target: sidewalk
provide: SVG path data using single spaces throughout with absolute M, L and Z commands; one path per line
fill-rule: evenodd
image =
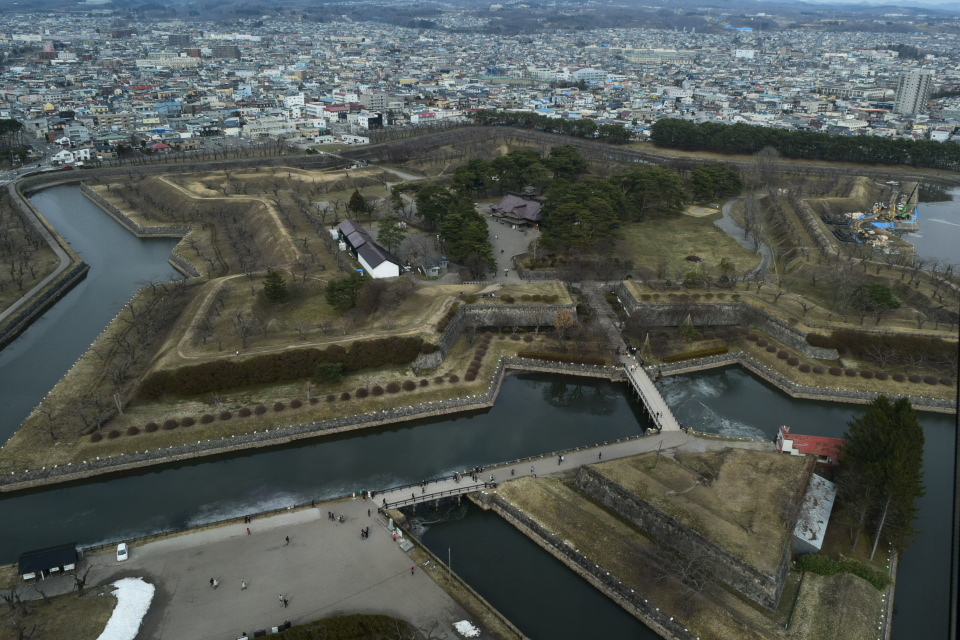
M 131 547 L 129 561 L 118 563 L 112 550 L 86 557 L 89 568 L 88 588 L 126 577 L 141 577 L 158 588 L 138 638 L 189 638 L 193 640 L 236 638 L 244 631 L 249 634 L 290 621 L 295 625 L 335 615 L 360 613 L 383 614 L 405 619 L 421 629 L 438 622 L 434 637 L 455 639 L 453 623 L 465 619 L 478 624 L 419 567 L 411 576 L 412 561 L 378 522 L 375 506 L 358 498 L 239 524 L 214 528 Z M 43 589 L 49 595 L 73 591 L 73 575 L 45 581 Z M 344 525 L 327 519 L 328 509 L 345 516 Z M 370 537 L 361 540 L 360 529 L 370 526 Z M 280 594 L 288 600 L 290 606 L 282 608 Z M 218 589 L 211 588 L 210 578 L 218 579 Z M 244 580 L 248 588 L 240 590 Z

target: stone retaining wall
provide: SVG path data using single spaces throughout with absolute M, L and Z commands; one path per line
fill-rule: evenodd
M 181 238 L 188 234 L 194 227 L 184 225 L 180 226 L 165 225 L 157 226 L 144 226 L 135 221 L 87 185 L 81 182 L 79 191 L 118 221 L 122 225 L 138 237 L 160 237 Z
M 510 320 L 506 324 L 528 327 L 537 325 L 534 313 L 545 309 L 546 313 L 541 323 L 541 327 L 553 327 L 557 312 L 562 309 L 570 311 L 576 319 L 576 304 L 542 304 L 538 305 L 522 304 L 497 304 L 493 305 L 463 304 L 448 324 L 437 343 L 444 358 L 459 337 L 465 325 L 469 321 L 475 322 L 480 326 L 496 326 L 494 314 L 503 313 L 505 319 Z
M 859 404 L 869 404 L 880 395 L 886 395 L 895 400 L 902 397 L 908 399 L 917 410 L 944 413 L 957 413 L 957 402 L 953 400 L 900 394 L 860 391 L 837 388 L 819 387 L 797 384 L 743 352 L 732 352 L 726 354 L 662 365 L 657 367 L 662 375 L 679 375 L 728 366 L 739 365 L 777 387 L 785 393 L 795 398 Z
M 525 370 L 530 365 L 534 370 L 573 375 L 584 375 L 614 379 L 623 373 L 616 368 L 585 365 L 541 362 L 516 358 L 501 358 L 486 391 L 481 394 L 434 402 L 430 401 L 395 409 L 338 418 L 326 421 L 293 425 L 176 446 L 108 457 L 39 470 L 27 470 L 0 477 L 0 493 L 16 491 L 156 465 L 208 456 L 233 453 L 252 448 L 285 444 L 302 439 L 391 424 L 411 420 L 490 408 L 496 400 L 506 371 L 513 369 Z M 136 436 L 149 442 L 149 433 Z
M 742 595 L 771 610 L 776 610 L 779 603 L 788 573 L 792 547 L 791 543 L 792 537 L 788 536 L 780 551 L 777 569 L 771 572 L 762 570 L 747 563 L 622 486 L 585 465 L 579 469 L 575 480 L 576 485 L 588 495 L 647 533 L 649 537 L 660 541 L 678 553 L 684 553 L 683 546 L 692 546 L 699 551 L 703 559 L 705 571 L 714 579 L 725 583 Z
M 496 494 L 482 492 L 468 496 L 485 509 L 491 509 L 548 552 L 662 637 L 671 640 L 698 640 L 694 633 L 685 628 L 682 623 L 657 608 L 655 602 L 651 602 L 616 578 L 616 567 L 598 566 L 596 562 L 571 547 L 519 509 Z
M 0 349 L 6 346 L 30 326 L 32 322 L 46 311 L 77 284 L 84 279 L 89 271 L 89 266 L 84 262 L 79 262 L 63 273 L 41 294 L 31 301 L 28 305 L 6 321 L 0 328 Z
M 806 340 L 806 332 L 761 309 L 742 301 L 728 301 L 706 302 L 700 301 L 678 302 L 642 302 L 636 298 L 628 287 L 621 283 L 616 290 L 617 294 L 628 313 L 632 315 L 642 314 L 649 324 L 660 326 L 680 326 L 689 314 L 693 324 L 711 326 L 729 326 L 748 327 L 763 331 L 769 335 L 812 358 L 828 360 L 835 360 L 840 356 L 835 349 L 828 349 L 812 346 Z
M 146 227 L 139 224 L 87 185 L 80 182 L 80 192 L 97 205 L 133 234 L 138 237 L 155 237 L 184 238 L 192 231 L 194 227 L 184 225 L 178 226 L 150 226 Z M 179 243 L 171 252 L 168 261 L 178 272 L 189 278 L 197 278 L 203 275 L 194 265 L 176 252 Z

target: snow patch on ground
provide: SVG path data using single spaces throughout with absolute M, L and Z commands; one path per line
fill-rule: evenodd
M 143 618 L 148 610 L 155 591 L 155 587 L 139 578 L 125 578 L 111 584 L 117 589 L 112 593 L 118 600 L 117 606 L 98 640 L 132 640 L 136 637 Z
M 469 621 L 464 620 L 454 623 L 454 627 L 459 633 L 465 637 L 476 637 L 480 635 L 480 629 L 472 625 Z

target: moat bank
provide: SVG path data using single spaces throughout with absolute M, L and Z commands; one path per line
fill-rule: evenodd
M 9 525 L 0 532 L 0 562 L 11 562 L 24 550 L 64 542 L 64 535 L 85 545 L 187 526 L 322 497 L 415 481 L 441 473 L 639 433 L 645 426 L 623 386 L 601 381 L 524 374 L 508 377 L 496 406 L 488 411 L 429 421 L 415 422 L 277 448 L 256 450 L 221 458 L 194 461 L 103 480 L 84 482 L 0 498 L 0 518 Z M 93 268 L 88 279 L 0 355 L 3 371 L 0 381 L 0 406 L 4 411 L 3 428 L 8 435 L 76 359 L 144 279 L 174 275 L 166 260 L 174 240 L 137 240 L 70 186 L 40 192 L 33 201 L 61 192 L 43 211 Z M 797 432 L 839 436 L 861 407 L 791 399 L 739 369 L 665 378 L 662 387 L 681 422 L 697 429 L 732 435 L 772 438 L 778 425 L 788 422 Z M 925 474 L 927 494 L 921 501 L 920 536 L 900 566 L 894 638 L 945 637 L 947 620 L 955 417 L 923 413 L 927 436 Z M 105 267 L 108 254 L 119 256 L 121 243 L 128 240 L 140 249 L 131 249 L 126 263 Z M 95 299 L 91 289 L 103 277 L 109 283 Z M 150 265 L 158 271 L 139 275 L 133 270 Z M 109 280 L 123 275 L 124 283 Z M 543 615 L 559 615 L 550 608 Z

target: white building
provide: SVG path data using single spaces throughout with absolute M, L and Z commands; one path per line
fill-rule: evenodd
M 376 279 L 399 276 L 403 269 L 401 262 L 373 240 L 365 229 L 355 221 L 348 220 L 340 223 L 337 235 L 342 247 L 345 246 L 364 269 L 365 273 Z
M 933 71 L 925 69 L 915 69 L 901 74 L 898 82 L 894 112 L 907 115 L 913 115 L 925 112 L 933 84 Z

